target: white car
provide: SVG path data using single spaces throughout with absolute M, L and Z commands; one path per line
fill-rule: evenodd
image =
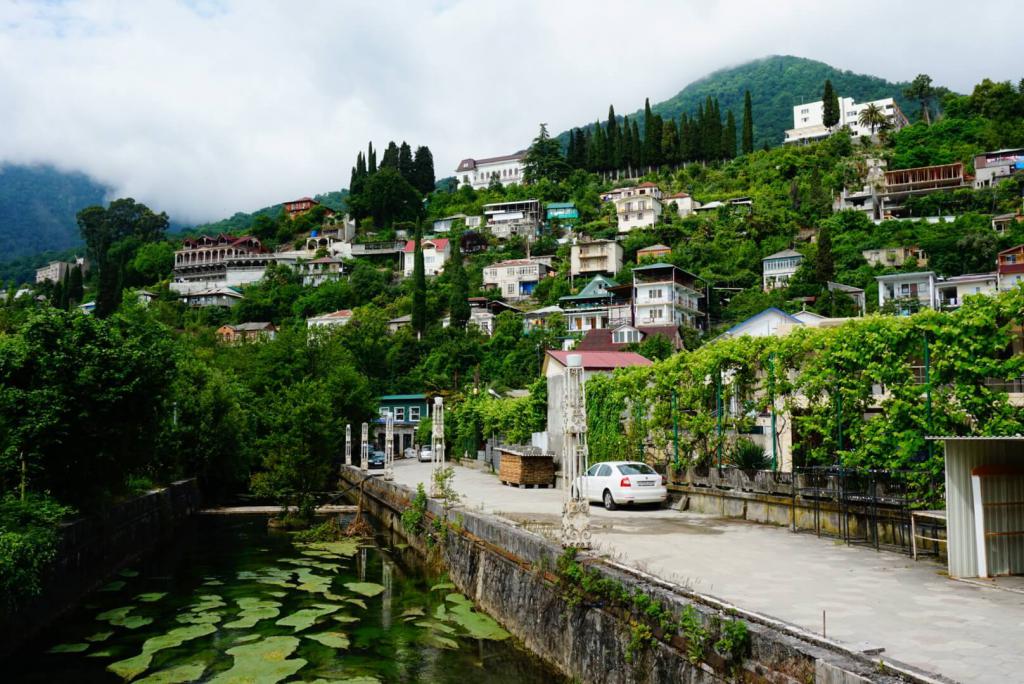
M 431 447 L 424 447 L 420 448 L 419 455 L 419 462 L 428 462 L 432 461 L 433 456 Z
M 614 510 L 619 505 L 629 504 L 662 503 L 667 499 L 667 490 L 662 477 L 648 465 L 639 462 L 621 461 L 609 461 L 595 464 L 588 469 L 586 473 L 575 480 L 574 489 L 578 492 L 582 492 L 590 502 L 602 502 L 606 510 Z
M 403 458 L 409 459 L 416 458 L 417 452 L 415 448 L 411 447 L 407 447 L 403 453 Z

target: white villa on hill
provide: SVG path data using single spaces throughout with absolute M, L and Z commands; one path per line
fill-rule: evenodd
M 870 127 L 861 126 L 859 122 L 860 113 L 870 105 L 875 105 L 886 115 L 889 130 L 897 130 L 908 125 L 909 121 L 892 97 L 863 103 L 856 103 L 851 97 L 839 97 L 840 116 L 837 124 L 830 129 L 823 124 L 824 104 L 822 100 L 799 104 L 793 107 L 793 128 L 786 131 L 784 144 L 806 143 L 827 138 L 835 131 L 845 127 L 855 136 L 872 136 Z
M 798 270 L 804 258 L 802 254 L 792 249 L 787 249 L 762 258 L 763 282 L 763 290 L 767 292 L 773 289 L 786 287 L 789 281 Z
M 486 188 L 494 178 L 504 185 L 512 185 L 521 183 L 523 176 L 523 160 L 526 154 L 526 150 L 522 150 L 513 154 L 495 157 L 479 159 L 467 158 L 462 160 L 454 172 L 460 184 L 468 185 L 478 190 Z

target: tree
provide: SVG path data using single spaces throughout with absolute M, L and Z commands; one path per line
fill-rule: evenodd
M 560 143 L 548 135 L 546 124 L 541 123 L 538 135 L 532 142 L 523 160 L 523 178 L 526 183 L 535 183 L 543 179 L 558 182 L 564 179 L 568 176 L 570 169 L 562 155 Z
M 753 134 L 752 105 L 750 91 L 746 90 L 744 97 L 744 105 L 742 127 L 742 144 L 741 149 L 743 154 L 749 154 L 753 152 Z
M 737 132 L 735 119 L 731 109 L 727 113 L 726 125 L 723 131 L 721 155 L 723 159 L 733 159 L 736 155 Z
M 72 307 L 80 303 L 84 295 L 83 276 L 81 266 L 75 265 L 70 271 L 67 290 L 68 304 L 68 308 Z
M 434 164 L 431 151 L 427 146 L 420 146 L 416 149 L 413 164 L 413 176 L 412 185 L 420 192 L 425 195 L 433 192 L 436 183 Z
M 418 227 L 416 232 L 415 241 L 412 308 L 411 321 L 412 328 L 421 336 L 426 331 L 426 298 L 427 292 L 424 259 L 422 249 L 422 229 Z
M 610 105 L 606 124 L 605 135 L 605 142 L 606 148 L 605 169 L 610 170 L 618 170 L 621 166 L 621 133 L 618 129 L 618 122 L 614 111 L 614 107 Z
M 373 147 L 372 142 L 369 142 L 366 160 L 366 169 L 368 174 L 373 175 L 377 170 L 377 163 L 376 152 Z
M 451 241 L 451 254 L 446 271 L 449 278 L 450 286 L 449 311 L 451 327 L 461 329 L 465 327 L 470 317 L 470 309 L 468 301 L 469 290 L 467 275 L 462 261 L 461 244 L 461 235 L 456 235 Z
M 839 123 L 841 113 L 839 103 L 838 97 L 834 90 L 830 79 L 825 80 L 822 97 L 823 105 L 823 125 L 830 129 Z
M 828 225 L 823 225 L 818 232 L 817 251 L 815 258 L 815 280 L 822 286 L 826 286 L 829 281 L 833 281 L 835 277 L 835 267 L 832 249 L 831 230 Z
M 931 124 L 929 110 L 930 103 L 935 94 L 935 90 L 932 85 L 932 81 L 931 77 L 925 74 L 919 74 L 903 92 L 904 96 L 919 103 L 922 117 L 927 126 Z
M 399 169 L 399 149 L 394 141 L 390 141 L 381 160 L 378 170 L 386 168 Z
M 857 120 L 861 126 L 869 127 L 873 136 L 877 128 L 886 126 L 887 118 L 885 113 L 877 104 L 871 103 L 861 110 Z
M 404 179 L 405 179 L 415 186 L 415 179 L 413 161 L 413 156 L 411 148 L 404 140 L 399 147 L 398 162 L 398 169 Z
M 363 192 L 356 196 L 350 196 L 349 203 L 358 215 L 372 217 L 375 226 L 382 228 L 389 228 L 397 221 L 412 221 L 417 219 L 422 209 L 420 193 L 394 168 L 382 165 L 376 173 L 367 180 Z

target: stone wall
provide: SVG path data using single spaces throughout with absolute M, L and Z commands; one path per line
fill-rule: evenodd
M 884 673 L 871 658 L 792 626 L 695 593 L 611 561 L 581 553 L 580 561 L 631 589 L 640 588 L 679 616 L 686 605 L 695 607 L 706 628 L 714 633 L 721 620 L 738 618 L 746 621 L 751 639 L 750 653 L 742 662 L 740 672 L 731 671 L 729 664 L 709 647 L 704 661 L 692 665 L 687 658 L 685 637 L 678 634 L 655 640 L 631 661 L 626 655 L 634 626 L 645 619 L 621 606 L 569 601 L 555 573 L 556 561 L 562 550 L 558 545 L 494 516 L 459 508 L 446 512 L 452 529 L 445 544 L 428 550 L 420 537 L 408 534 L 401 526 L 400 514 L 409 505 L 413 492 L 408 488 L 370 476 L 363 481 L 363 504 L 379 523 L 380 528 L 441 563 L 458 588 L 514 635 L 523 645 L 575 681 L 617 684 L 678 681 L 694 683 L 735 681 L 795 684 L 918 681 L 937 681 L 887 662 Z M 353 484 L 365 479 L 359 469 L 343 468 L 342 479 Z M 439 502 L 428 500 L 429 517 L 446 515 Z
M 4 614 L 0 620 L 0 656 L 8 655 L 65 612 L 75 606 L 82 597 L 99 586 L 115 571 L 153 548 L 155 544 L 171 535 L 183 521 L 200 508 L 200 492 L 195 479 L 178 482 L 114 506 L 103 515 L 79 519 L 63 525 L 56 559 L 44 581 L 42 594 L 13 614 Z

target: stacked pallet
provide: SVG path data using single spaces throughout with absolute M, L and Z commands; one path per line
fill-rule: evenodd
M 531 453 L 501 449 L 499 477 L 504 484 L 515 486 L 540 486 L 547 487 L 553 485 L 555 475 L 553 457 L 549 454 L 544 454 L 540 452 Z

